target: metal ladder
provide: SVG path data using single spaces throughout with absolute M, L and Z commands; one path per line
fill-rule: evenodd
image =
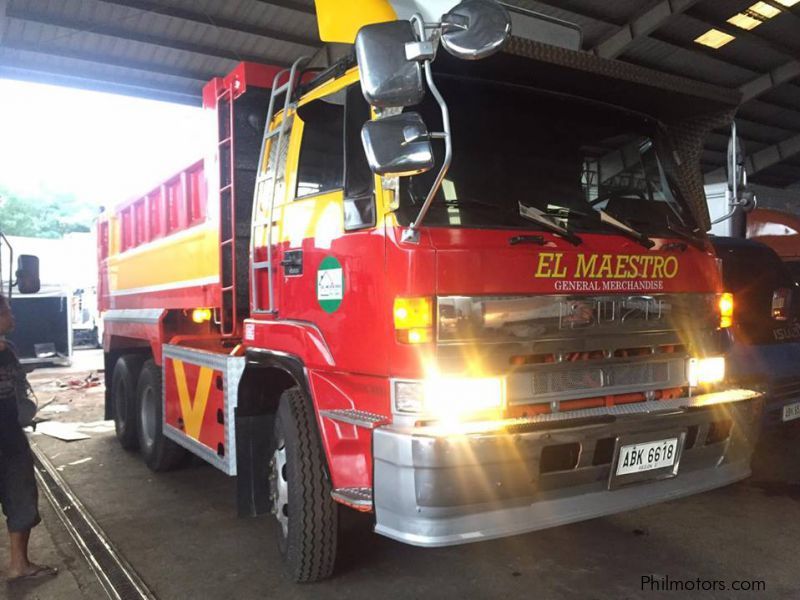
M 223 336 L 228 337 L 236 335 L 238 331 L 237 273 L 236 254 L 236 225 L 235 168 L 233 132 L 234 126 L 234 109 L 231 87 L 226 87 L 217 94 L 218 134 L 218 151 L 220 218 L 219 228 L 221 295 L 220 329 Z
M 298 71 L 308 63 L 311 57 L 301 57 L 294 62 L 290 69 L 283 70 L 276 74 L 273 82 L 265 126 L 265 132 L 261 145 L 256 182 L 252 207 L 250 256 L 251 272 L 251 293 L 252 313 L 275 314 L 274 285 L 272 262 L 272 231 L 274 224 L 274 208 L 278 177 L 278 164 L 274 165 L 269 200 L 268 219 L 260 218 L 258 202 L 262 186 L 269 180 L 269 165 L 264 165 L 268 145 L 273 138 L 277 138 L 275 156 L 278 160 L 284 143 L 288 121 L 287 115 L 297 83 Z M 258 287 L 257 273 L 264 270 L 268 271 L 268 309 L 261 308 Z M 267 258 L 263 261 L 256 261 L 257 230 L 266 225 L 267 229 Z M 281 94 L 285 94 L 282 110 L 284 114 L 278 127 L 270 130 L 275 113 L 276 100 Z M 288 76 L 284 84 L 279 82 Z

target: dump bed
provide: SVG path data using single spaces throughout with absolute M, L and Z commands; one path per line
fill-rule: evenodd
M 227 322 L 235 321 L 235 310 L 245 307 L 247 296 L 247 269 L 236 270 L 236 265 L 246 261 L 249 233 L 247 226 L 232 229 L 232 224 L 249 223 L 257 161 L 270 87 L 278 67 L 241 62 L 228 76 L 211 80 L 203 89 L 203 108 L 210 113 L 209 145 L 197 153 L 203 157 L 152 189 L 115 207 L 100 218 L 98 226 L 99 284 L 98 302 L 101 311 L 115 310 L 182 309 L 232 307 L 221 317 Z M 236 259 L 225 251 L 235 247 Z
M 203 159 L 191 165 L 141 196 L 128 201 L 108 213 L 98 224 L 98 238 L 100 265 L 100 309 L 119 308 L 185 308 L 216 305 L 219 294 L 219 232 L 216 218 L 209 218 L 208 186 Z

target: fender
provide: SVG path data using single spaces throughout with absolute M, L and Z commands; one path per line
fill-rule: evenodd
M 246 366 L 239 385 L 236 411 L 237 487 L 237 509 L 240 517 L 255 516 L 269 512 L 271 508 L 268 481 L 264 474 L 272 452 L 274 421 L 282 392 L 298 385 L 310 402 L 311 398 L 305 365 L 298 357 L 285 353 L 254 348 L 246 350 Z
M 283 358 L 283 368 L 290 369 L 290 364 L 300 364 L 304 368 L 331 368 L 336 364 L 330 349 L 321 331 L 313 323 L 284 319 L 273 321 L 263 321 L 247 319 L 244 325 L 244 343 L 248 348 L 248 353 L 252 350 L 254 354 L 262 356 L 266 351 L 261 348 L 276 348 L 268 352 L 276 358 Z M 306 362 L 300 362 L 298 356 L 306 357 Z

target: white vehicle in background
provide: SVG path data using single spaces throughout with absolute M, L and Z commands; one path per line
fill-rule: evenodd
M 101 346 L 102 340 L 102 320 L 97 309 L 97 294 L 95 286 L 75 289 L 71 295 L 72 334 L 73 346 L 81 348 L 97 348 Z
M 22 364 L 53 363 L 67 365 L 71 364 L 72 346 L 69 293 L 59 286 L 42 288 L 39 273 L 39 259 L 36 255 L 15 254 L 15 245 L 0 230 L 0 289 L 9 301 L 16 323 L 15 330 L 5 337 L 14 344 L 17 354 Z M 16 270 L 14 270 L 16 256 Z
M 72 363 L 73 349 L 73 335 L 71 311 L 72 295 L 70 290 L 61 286 L 42 285 L 41 289 L 35 294 L 14 293 L 10 302 L 16 323 L 15 330 L 6 336 L 15 346 L 18 357 L 23 365 L 46 366 L 68 366 Z
M 3 250 L 4 278 L 11 272 L 9 260 L 22 254 L 34 255 L 42 258 L 41 289 L 33 294 L 24 294 L 15 289 L 12 304 L 17 321 L 15 332 L 9 337 L 16 345 L 22 363 L 70 365 L 74 346 L 96 346 L 98 337 L 96 332 L 99 319 L 96 308 L 96 266 L 88 259 L 94 256 L 95 242 L 94 233 L 68 233 L 62 238 L 51 239 L 9 236 L 7 240 L 8 246 Z

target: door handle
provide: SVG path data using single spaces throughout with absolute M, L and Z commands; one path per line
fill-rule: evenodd
M 284 252 L 284 256 L 280 263 L 284 270 L 284 275 L 298 276 L 303 274 L 303 250 L 292 250 Z

